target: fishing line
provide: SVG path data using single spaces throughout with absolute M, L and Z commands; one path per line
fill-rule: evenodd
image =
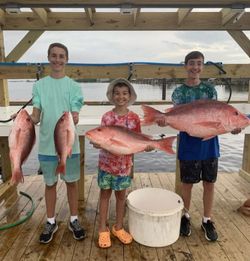
M 37 65 L 36 78 L 37 82 L 40 78 L 41 73 L 42 75 L 43 69 L 41 63 L 38 63 Z M 33 96 L 29 101 L 24 104 L 16 113 L 17 114 L 29 104 L 32 102 Z M 0 120 L 0 123 L 7 123 L 13 120 L 14 119 L 10 118 L 6 120 Z
M 18 225 L 23 223 L 30 218 L 33 214 L 35 209 L 35 205 L 33 200 L 31 196 L 28 194 L 24 192 L 20 191 L 20 194 L 28 198 L 31 203 L 31 209 L 28 211 L 27 212 L 25 216 L 21 218 L 17 221 L 16 222 L 7 224 L 0 227 L 0 231 L 11 228 Z
M 222 63 L 215 63 L 211 61 L 207 61 L 209 62 L 206 62 L 206 64 L 210 64 L 214 66 L 218 69 L 219 69 L 219 73 L 222 74 L 227 74 L 227 73 L 222 67 Z M 232 89 L 231 84 L 227 78 L 223 78 L 221 79 L 225 82 L 227 87 L 228 87 L 229 91 L 229 95 L 228 99 L 226 103 L 229 103 L 231 99 L 232 93 Z

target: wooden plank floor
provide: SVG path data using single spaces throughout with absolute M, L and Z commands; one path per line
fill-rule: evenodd
M 159 248 L 146 247 L 135 242 L 128 246 L 124 246 L 116 239 L 112 237 L 112 247 L 106 250 L 98 249 L 97 242 L 98 227 L 97 223 L 98 217 L 98 206 L 99 190 L 97 184 L 96 175 L 86 175 L 85 180 L 85 201 L 80 202 L 79 209 L 81 222 L 88 231 L 88 237 L 83 241 L 78 242 L 72 238 L 72 233 L 66 228 L 69 215 L 65 185 L 60 181 L 58 185 L 58 198 L 56 212 L 59 228 L 52 242 L 46 245 L 39 244 L 38 238 L 46 218 L 45 214 L 44 185 L 41 176 L 35 176 L 25 177 L 25 183 L 17 188 L 31 195 L 36 205 L 36 209 L 33 215 L 29 220 L 22 224 L 0 232 L 0 260 L 10 261 L 27 260 L 58 260 L 62 261 L 75 260 L 191 260 L 201 261 L 206 260 L 241 260 L 250 261 L 250 218 L 239 214 L 236 210 L 244 200 L 250 196 L 250 184 L 235 173 L 220 173 L 216 185 L 214 209 L 214 218 L 219 235 L 219 240 L 213 244 L 205 240 L 204 235 L 200 227 L 202 214 L 202 184 L 195 185 L 193 190 L 191 211 L 192 223 L 192 235 L 188 238 L 180 237 L 177 242 L 170 246 Z M 16 193 L 9 196 L 0 202 L 0 225 L 14 222 L 25 214 L 31 206 L 27 198 Z M 174 174 L 160 173 L 136 173 L 130 191 L 142 187 L 159 187 L 174 190 Z M 115 222 L 115 201 L 112 195 L 110 211 L 110 226 Z M 127 215 L 124 222 L 127 227 Z

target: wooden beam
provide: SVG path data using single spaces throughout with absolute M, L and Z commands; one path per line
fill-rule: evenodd
M 92 26 L 94 24 L 93 19 L 93 13 L 91 8 L 84 8 L 85 10 L 86 15 L 90 25 Z
M 80 152 L 80 179 L 78 181 L 78 200 L 84 200 L 84 195 L 85 189 L 84 191 L 85 185 L 85 151 L 85 137 L 83 136 L 79 136 Z
M 76 65 L 77 64 L 72 65 L 68 64 L 66 70 L 67 75 L 75 79 L 112 79 L 120 77 L 127 78 L 129 73 L 129 64 L 115 65 Z M 162 64 L 156 65 L 148 64 L 133 64 L 133 79 L 160 78 L 164 78 L 173 79 L 186 77 L 186 73 L 183 66 L 162 65 Z M 250 78 L 250 64 L 224 64 L 223 68 L 228 74 L 221 74 L 219 70 L 213 65 L 206 65 L 201 76 L 203 78 Z M 0 64 L 0 79 L 36 79 L 37 68 L 37 64 L 16 64 L 10 65 Z M 47 64 L 42 66 L 42 77 L 49 74 L 50 70 L 49 66 Z
M 42 23 L 46 26 L 48 24 L 48 20 L 47 11 L 43 8 L 32 8 L 33 12 L 39 17 Z
M 250 134 L 245 134 L 244 141 L 243 159 L 242 160 L 242 167 L 239 171 L 240 176 L 244 177 L 246 180 L 250 182 Z M 250 80 L 249 82 L 249 88 L 248 99 L 248 103 L 250 103 Z
M 8 86 L 7 79 L 0 79 L 0 106 L 8 106 L 9 104 L 9 99 Z M 0 62 L 5 62 L 5 55 L 4 42 L 4 38 L 3 31 L 0 30 Z
M 185 19 L 189 14 L 191 12 L 192 8 L 180 8 L 180 10 L 179 8 L 177 12 L 178 18 L 178 25 L 181 25 Z
M 221 12 L 190 12 L 186 18 L 184 23 L 178 26 L 177 15 L 175 12 L 141 12 L 136 21 L 136 26 L 134 25 L 134 21 L 130 16 L 122 15 L 119 13 L 113 12 L 99 12 L 95 13 L 94 25 L 90 25 L 90 23 L 86 13 L 78 12 L 73 13 L 63 12 L 52 12 L 48 13 L 48 25 L 46 26 L 42 24 L 39 17 L 34 16 L 34 14 L 30 12 L 23 12 L 14 16 L 12 15 L 6 14 L 5 19 L 6 21 L 2 28 L 4 30 L 48 30 L 46 31 L 54 30 L 58 31 L 86 30 L 98 31 L 107 30 L 111 30 L 115 31 L 122 30 L 199 30 L 250 30 L 250 12 L 246 12 L 239 22 L 235 23 L 228 23 L 224 25 L 221 24 Z
M 8 137 L 0 137 L 0 152 L 1 158 L 2 176 L 4 182 L 5 182 L 11 178 L 11 165 L 9 157 L 9 152 Z
M 124 3 L 128 3 L 136 8 L 139 7 L 154 7 L 161 8 L 159 7 L 180 8 L 195 8 L 204 7 L 211 8 L 229 8 L 237 4 L 237 0 L 201 0 L 197 1 L 193 0 L 153 0 L 155 1 L 149 0 L 132 0 L 128 1 L 114 0 L 73 0 L 75 1 L 69 0 L 38 0 L 40 1 L 32 0 L 14 0 L 8 1 L 10 0 L 5 1 L 1 0 L 0 7 L 6 7 L 9 3 L 18 5 L 22 7 L 56 7 L 60 8 L 65 7 L 65 8 L 80 7 L 94 7 L 98 8 L 105 7 L 109 8 L 112 7 L 121 7 Z M 250 7 L 249 0 L 240 0 L 240 4 L 246 7 Z
M 133 18 L 134 26 L 136 26 L 136 23 L 140 13 L 141 8 L 140 10 L 140 8 L 136 8 L 133 14 Z
M 248 37 L 243 33 L 245 32 L 239 31 L 229 30 L 228 32 L 232 37 L 238 44 L 249 57 L 250 57 L 250 41 Z
M 0 11 L 0 26 L 5 24 L 5 13 L 1 8 Z
M 235 23 L 239 21 L 240 19 L 241 17 L 242 19 L 242 14 L 244 13 L 244 9 L 243 9 L 239 11 L 236 10 L 238 9 L 225 8 L 223 9 L 222 9 L 220 13 L 221 13 L 222 19 L 222 25 L 224 26 L 229 23 L 231 22 Z
M 24 37 L 17 45 L 9 54 L 6 58 L 6 62 L 15 62 L 19 60 L 22 56 L 34 43 L 41 35 L 44 31 L 38 30 L 40 31 L 31 31 L 27 33 Z

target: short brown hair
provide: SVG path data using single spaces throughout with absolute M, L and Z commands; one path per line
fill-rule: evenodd
M 188 62 L 191 58 L 192 59 L 202 58 L 204 62 L 204 57 L 203 53 L 202 53 L 198 51 L 193 51 L 189 53 L 185 56 L 185 64 L 186 66 Z
M 64 45 L 60 43 L 53 43 L 49 45 L 48 51 L 48 55 L 49 57 L 52 48 L 57 47 L 61 48 L 65 51 L 67 59 L 69 58 L 68 52 L 68 48 Z

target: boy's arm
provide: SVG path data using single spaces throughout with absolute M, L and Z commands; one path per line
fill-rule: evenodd
M 72 112 L 71 112 L 74 124 L 77 125 L 79 121 L 79 112 L 74 111 Z
M 36 124 L 40 122 L 40 117 L 41 113 L 40 109 L 39 109 L 35 107 L 33 107 L 33 110 L 30 116 L 34 124 Z

